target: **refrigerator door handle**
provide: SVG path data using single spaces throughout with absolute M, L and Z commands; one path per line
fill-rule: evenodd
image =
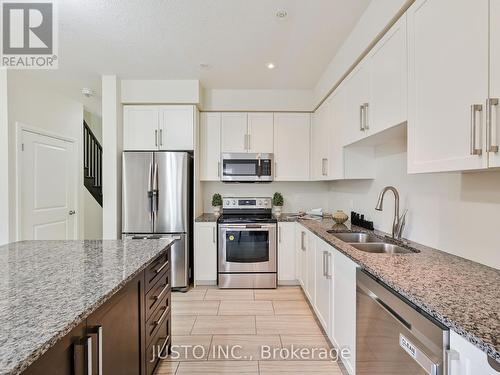
M 154 220 L 155 219 L 156 221 L 158 217 L 158 165 L 156 162 L 154 166 L 153 179 L 153 187 L 152 196 L 153 204 L 152 202 Z
M 153 189 L 152 185 L 153 173 L 153 163 L 150 163 L 149 166 L 148 185 L 148 191 L 147 191 L 149 203 L 149 212 L 150 210 L 149 219 L 151 221 L 153 221 L 154 210 L 153 203 Z

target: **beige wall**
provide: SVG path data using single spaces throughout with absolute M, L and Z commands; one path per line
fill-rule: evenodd
M 389 233 L 391 232 L 394 206 L 392 193 L 387 193 L 384 202 L 384 211 L 380 212 L 374 209 L 380 192 L 385 185 L 394 185 L 401 193 L 401 209 L 408 208 L 407 222 L 404 237 L 426 245 L 500 269 L 500 233 L 498 229 L 500 208 L 500 171 L 469 173 L 445 173 L 406 175 L 406 142 L 396 142 L 391 144 L 377 147 L 375 160 L 376 170 L 376 180 L 330 182 L 329 205 L 331 210 L 342 209 L 349 213 L 353 210 L 366 214 L 367 218 L 375 221 L 375 227 Z
M 75 140 L 78 154 L 76 168 L 82 171 L 82 149 L 81 144 L 82 136 L 83 108 L 82 104 L 59 94 L 54 88 L 42 83 L 32 76 L 22 71 L 10 70 L 8 74 L 8 101 L 9 145 L 9 183 L 10 241 L 16 240 L 17 224 L 16 202 L 17 198 L 16 183 L 16 161 L 17 147 L 16 138 L 18 129 L 17 124 L 21 123 L 26 126 Z M 78 232 L 80 239 L 83 234 L 83 220 L 84 214 L 83 193 L 83 173 L 79 173 L 78 185 L 82 187 L 78 191 L 78 206 L 77 210 Z

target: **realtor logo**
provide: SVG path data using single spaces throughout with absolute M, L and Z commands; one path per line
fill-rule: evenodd
M 57 69 L 57 38 L 55 5 L 52 1 L 46 0 L 35 2 L 13 1 L 7 1 L 5 0 L 1 2 L 2 36 L 1 65 L 5 67 L 21 69 Z

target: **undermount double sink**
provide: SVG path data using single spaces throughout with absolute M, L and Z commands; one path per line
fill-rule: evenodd
M 333 230 L 327 232 L 340 240 L 347 243 L 358 250 L 369 253 L 392 254 L 399 254 L 418 253 L 418 250 L 404 247 L 389 243 L 385 241 L 377 236 L 368 233 L 360 232 L 337 232 Z

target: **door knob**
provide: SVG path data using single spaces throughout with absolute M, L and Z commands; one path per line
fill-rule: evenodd
M 70 210 L 69 213 L 69 215 L 75 215 L 76 213 L 76 211 L 74 210 Z

